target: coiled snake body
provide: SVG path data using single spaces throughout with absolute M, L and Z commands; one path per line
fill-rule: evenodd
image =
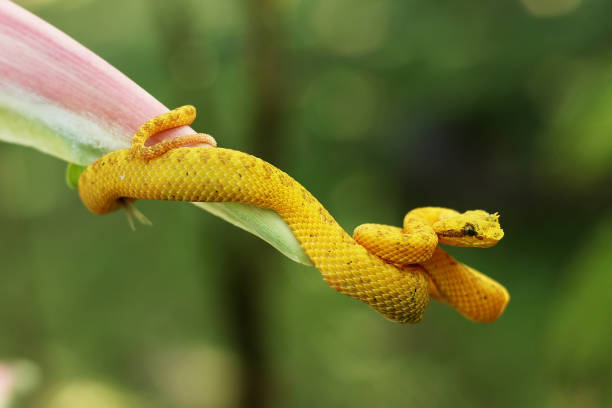
M 327 283 L 338 292 L 363 301 L 388 318 L 400 322 L 417 322 L 421 320 L 431 296 L 450 304 L 469 319 L 479 321 L 493 321 L 502 313 L 509 298 L 506 288 L 491 279 L 456 261 L 438 247 L 438 241 L 458 245 L 491 246 L 504 236 L 496 217 L 479 210 L 461 214 L 449 209 L 428 207 L 410 211 L 404 221 L 404 228 L 366 224 L 356 228 L 354 239 L 347 234 L 315 197 L 290 176 L 267 162 L 243 152 L 220 148 L 183 146 L 199 143 L 215 143 L 209 136 L 200 134 L 178 137 L 149 147 L 144 144 L 150 136 L 163 130 L 193 123 L 196 108 L 185 106 L 153 119 L 142 126 L 134 136 L 131 148 L 111 152 L 90 165 L 79 178 L 79 192 L 83 202 L 93 213 L 102 214 L 116 210 L 136 199 L 171 200 L 195 202 L 242 202 L 274 210 L 284 219 Z

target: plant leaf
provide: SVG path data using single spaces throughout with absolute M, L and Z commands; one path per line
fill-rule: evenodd
M 302 249 L 299 243 L 283 219 L 275 212 L 271 210 L 258 207 L 249 204 L 237 203 L 194 203 L 195 205 L 228 222 L 245 230 L 269 243 L 278 250 L 289 258 L 296 262 L 311 266 L 314 265 Z
M 152 118 L 168 111 L 166 107 L 124 75 L 98 56 L 59 30 L 8 0 L 0 0 L 0 140 L 32 147 L 71 163 L 66 174 L 68 184 L 75 187 L 80 166 L 88 165 L 103 154 L 129 146 L 131 136 L 141 124 Z M 312 264 L 284 220 L 274 212 L 248 205 L 233 203 L 196 203 L 199 207 L 263 239 L 292 260 L 310 265 Z M 185 126 L 162 132 L 160 139 L 195 133 L 190 127 Z
M 68 163 L 66 170 L 66 181 L 68 186 L 72 189 L 78 189 L 78 180 L 83 171 L 85 170 L 86 166 L 82 166 L 74 163 Z

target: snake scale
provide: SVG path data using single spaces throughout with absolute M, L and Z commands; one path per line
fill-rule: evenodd
M 458 262 L 438 246 L 439 242 L 453 245 L 486 247 L 494 245 L 503 235 L 497 215 L 478 210 L 460 213 L 446 208 L 426 207 L 413 210 L 406 215 L 403 228 L 372 224 L 360 225 L 351 238 L 316 198 L 288 174 L 261 159 L 239 151 L 209 146 L 192 146 L 203 143 L 215 146 L 214 138 L 203 134 L 183 136 L 148 146 L 144 145 L 149 137 L 163 130 L 193 123 L 196 113 L 194 106 L 184 106 L 152 119 L 143 125 L 134 135 L 131 147 L 109 153 L 88 166 L 79 178 L 79 194 L 86 207 L 94 213 L 103 214 L 122 208 L 137 199 L 168 200 L 195 202 L 235 202 L 246 203 L 273 210 L 285 220 L 305 252 L 330 286 L 340 293 L 363 301 L 392 321 L 416 323 L 422 319 L 431 297 L 449 304 L 470 320 L 488 322 L 497 320 L 510 298 L 506 289 L 494 280 Z

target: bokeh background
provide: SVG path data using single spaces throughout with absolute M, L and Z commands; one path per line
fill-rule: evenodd
M 214 135 L 222 146 L 256 154 L 290 173 L 313 193 L 348 231 L 364 221 L 399 225 L 405 212 L 415 206 L 431 205 L 499 211 L 507 237 L 494 249 L 450 249 L 458 258 L 504 283 L 513 297 L 504 315 L 492 325 L 470 323 L 446 306 L 433 302 L 419 325 L 398 325 L 387 321 L 365 305 L 333 292 L 314 269 L 291 262 L 262 241 L 186 203 L 138 202 L 155 226 L 130 230 L 123 213 L 102 217 L 90 215 L 64 181 L 65 163 L 20 146 L 0 144 L 0 364 L 21 372 L 24 392 L 16 407 L 371 407 L 375 406 L 472 407 L 603 407 L 612 405 L 612 188 L 612 3 L 600 0 L 435 1 L 347 0 L 130 0 L 22 0 L 17 2 L 71 35 L 115 66 L 169 107 L 192 104 L 200 110 L 194 129 Z

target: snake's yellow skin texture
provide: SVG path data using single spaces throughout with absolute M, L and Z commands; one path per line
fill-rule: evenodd
M 362 224 L 355 229 L 354 238 L 371 253 L 394 264 L 419 263 L 425 270 L 430 280 L 429 292 L 431 297 L 450 305 L 470 320 L 481 322 L 491 322 L 496 320 L 503 312 L 510 298 L 508 292 L 502 285 L 477 271 L 457 261 L 437 245 L 438 240 L 450 245 L 460 246 L 491 247 L 503 237 L 503 230 L 499 227 L 498 216 L 481 210 L 468 211 L 462 214 L 450 209 L 435 207 L 423 207 L 411 211 L 404 217 L 404 229 L 391 226 L 372 224 Z M 435 232 L 436 240 L 432 244 L 431 239 L 423 238 L 427 233 L 428 228 Z
M 132 147 L 107 154 L 89 166 L 79 178 L 79 193 L 83 202 L 93 213 L 102 214 L 121 208 L 126 200 L 147 199 L 198 202 L 242 202 L 274 210 L 284 219 L 327 283 L 338 292 L 363 301 L 392 321 L 416 323 L 421 320 L 430 300 L 430 293 L 456 307 L 449 299 L 457 297 L 453 278 L 432 278 L 418 262 L 426 264 L 436 252 L 437 238 L 430 223 L 421 221 L 409 226 L 408 231 L 430 231 L 423 238 L 411 239 L 417 261 L 412 261 L 404 254 L 405 262 L 395 263 L 374 254 L 350 237 L 319 202 L 303 187 L 286 173 L 258 158 L 242 152 L 222 148 L 200 147 L 181 147 L 198 143 L 214 144 L 214 140 L 206 135 L 186 136 L 148 147 L 144 145 L 149 136 L 169 128 L 191 124 L 195 117 L 195 107 L 185 106 L 155 118 L 143 125 L 134 136 Z M 421 216 L 417 210 L 414 217 Z M 475 292 L 467 288 L 467 293 Z
M 468 319 L 479 322 L 493 322 L 502 314 L 510 298 L 508 291 L 500 284 L 487 276 L 457 261 L 441 248 L 437 246 L 431 259 L 422 263 L 431 280 L 431 284 L 435 287 L 432 294 L 435 299 L 449 304 Z

